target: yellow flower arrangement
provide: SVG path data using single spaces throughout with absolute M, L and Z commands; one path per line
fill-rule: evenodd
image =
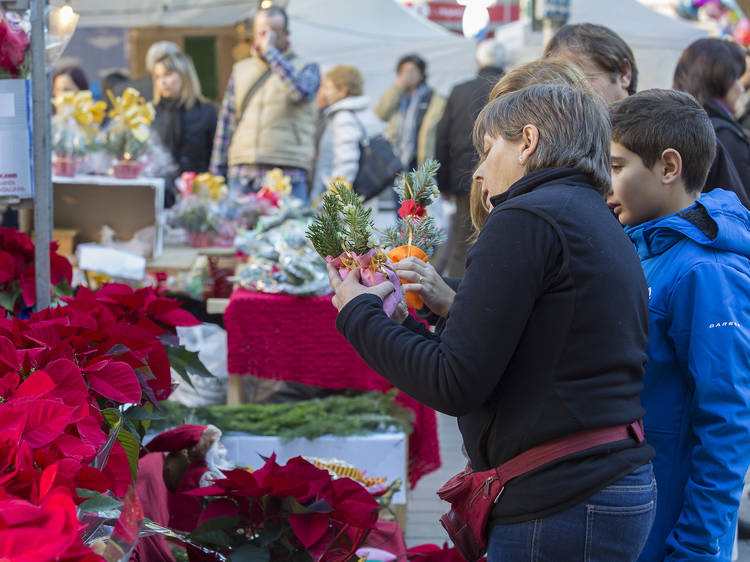
M 139 92 L 133 88 L 127 87 L 122 96 L 116 97 L 108 90 L 108 95 L 112 104 L 113 108 L 109 111 L 108 116 L 119 123 L 123 128 L 127 128 L 139 142 L 144 142 L 148 139 L 150 132 L 149 128 L 155 117 L 155 110 L 152 104 L 141 97 Z
M 223 198 L 227 192 L 227 187 L 224 176 L 216 176 L 209 173 L 200 173 L 192 180 L 192 190 L 194 194 L 200 197 L 204 196 L 208 196 L 212 201 L 217 202 Z
M 289 176 L 284 175 L 283 171 L 279 168 L 274 168 L 267 172 L 263 178 L 262 187 L 271 192 L 276 193 L 280 196 L 285 196 L 290 194 L 292 190 L 291 181 Z
M 98 126 L 102 123 L 106 110 L 106 103 L 99 101 L 94 101 L 91 91 L 68 92 L 53 99 L 52 102 L 55 109 L 55 114 L 52 119 L 52 141 L 54 154 L 75 155 L 83 155 L 99 131 Z
M 128 87 L 121 96 L 115 97 L 111 91 L 107 91 L 112 107 L 107 114 L 112 120 L 106 134 L 105 149 L 120 160 L 134 160 L 147 151 L 149 147 L 148 143 L 151 133 L 150 126 L 155 117 L 155 110 L 152 104 L 144 99 L 137 90 Z

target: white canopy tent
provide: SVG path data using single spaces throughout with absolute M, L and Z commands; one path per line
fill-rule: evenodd
M 292 46 L 305 58 L 317 62 L 325 69 L 338 64 L 354 64 L 364 74 L 366 91 L 374 100 L 394 81 L 396 60 L 406 53 L 417 53 L 428 61 L 428 82 L 445 95 L 455 83 L 471 78 L 476 72 L 474 60 L 474 41 L 461 37 L 417 16 L 393 0 L 290 0 L 287 9 L 289 14 Z M 80 16 L 79 25 L 88 27 L 213 26 L 232 25 L 250 16 L 256 3 L 251 0 L 129 0 L 125 3 L 106 4 L 99 0 L 72 0 L 71 5 Z
M 705 30 L 692 23 L 662 15 L 635 0 L 571 0 L 570 23 L 593 23 L 607 26 L 621 36 L 633 49 L 639 70 L 638 89 L 671 87 L 673 72 L 681 52 L 692 42 L 708 34 Z M 533 60 L 541 55 L 543 48 L 542 33 L 531 33 L 529 21 L 520 21 L 501 28 L 497 34 L 498 39 L 506 44 L 514 56 L 514 62 Z

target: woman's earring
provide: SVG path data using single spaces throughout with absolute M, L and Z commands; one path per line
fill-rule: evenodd
M 524 161 L 524 157 L 521 155 L 518 160 L 521 165 Z

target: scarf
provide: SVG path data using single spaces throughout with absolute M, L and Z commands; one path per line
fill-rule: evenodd
M 398 125 L 395 140 L 395 146 L 396 152 L 405 170 L 409 168 L 416 154 L 417 150 L 418 126 L 417 120 L 419 113 L 418 111 L 421 100 L 431 93 L 430 89 L 423 81 L 410 96 L 405 93 L 401 99 L 398 114 Z

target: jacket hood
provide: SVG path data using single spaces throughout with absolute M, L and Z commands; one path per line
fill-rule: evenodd
M 324 110 L 326 115 L 340 110 L 359 111 L 367 109 L 370 104 L 369 98 L 366 96 L 349 96 L 338 101 L 330 105 Z
M 680 212 L 653 220 L 634 227 L 627 227 L 626 231 L 635 245 L 641 259 L 649 258 L 664 252 L 684 238 L 688 238 L 696 243 L 706 247 L 732 252 L 750 258 L 750 212 L 740 202 L 735 193 L 720 189 L 715 189 L 702 195 L 695 204 Z

